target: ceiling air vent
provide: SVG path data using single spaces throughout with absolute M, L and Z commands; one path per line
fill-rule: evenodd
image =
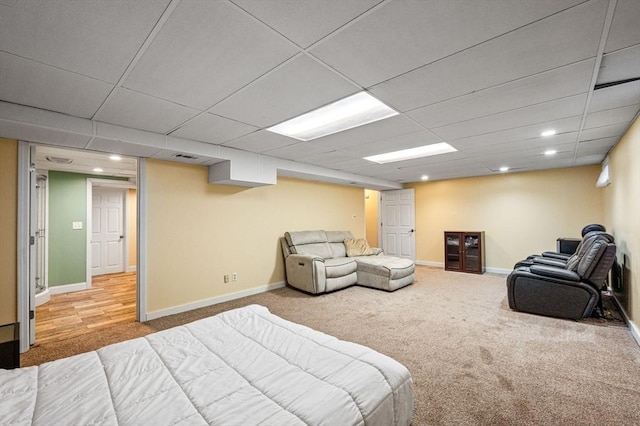
M 193 160 L 197 160 L 198 158 L 199 157 L 195 156 L 187 154 L 186 154 L 177 153 L 172 156 L 179 159 Z
M 60 164 L 70 164 L 74 161 L 72 159 L 61 157 L 47 156 L 45 157 L 47 161 Z

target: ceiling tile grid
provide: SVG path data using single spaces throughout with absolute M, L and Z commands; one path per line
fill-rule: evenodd
M 640 4 L 635 0 L 541 0 L 529 2 L 479 0 L 472 2 L 441 0 L 347 0 L 343 1 L 237 0 L 201 1 L 142 0 L 131 2 L 58 0 L 47 2 L 23 0 L 0 2 L 0 100 L 128 128 L 153 132 L 172 141 L 172 147 L 135 149 L 133 144 L 98 135 L 87 144 L 50 130 L 51 143 L 106 151 L 124 150 L 135 155 L 170 159 L 182 144 L 188 150 L 202 150 L 204 161 L 217 161 L 206 153 L 218 145 L 352 173 L 404 182 L 419 180 L 423 173 L 439 179 L 495 173 L 499 159 L 517 171 L 599 163 L 640 111 L 640 80 L 620 84 L 620 80 L 640 78 Z M 397 116 L 306 142 L 267 132 L 265 128 L 365 89 L 400 112 Z M 446 141 L 458 149 L 457 153 L 381 165 L 364 160 L 364 156 Z M 38 141 L 46 140 L 46 128 L 30 132 Z M 540 138 L 540 132 L 553 128 L 559 133 L 551 138 Z M 541 154 L 547 147 L 559 150 L 554 158 Z M 14 123 L 3 127 L 19 133 L 23 127 Z M 612 15 L 607 15 L 609 5 L 616 5 Z

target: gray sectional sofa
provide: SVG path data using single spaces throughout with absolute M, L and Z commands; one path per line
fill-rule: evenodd
M 314 231 L 286 232 L 281 242 L 285 263 L 287 284 L 309 293 L 316 294 L 328 292 L 344 288 L 353 285 L 360 285 L 389 291 L 393 291 L 413 283 L 415 278 L 415 265 L 412 260 L 398 257 L 384 255 L 381 249 L 371 247 L 372 255 L 348 257 L 345 245 L 345 240 L 354 238 L 352 233 L 348 231 L 327 231 L 320 230 Z

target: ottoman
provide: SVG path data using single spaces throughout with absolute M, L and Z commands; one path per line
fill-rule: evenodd
M 415 264 L 412 260 L 393 256 L 378 255 L 379 256 L 362 256 L 354 258 L 357 264 L 357 284 L 368 287 L 389 291 L 393 291 L 413 283 L 414 279 Z

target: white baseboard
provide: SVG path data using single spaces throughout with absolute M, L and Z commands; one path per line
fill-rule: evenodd
M 485 272 L 490 273 L 505 275 L 509 275 L 512 271 L 512 269 L 495 268 L 487 267 L 485 268 Z
M 415 263 L 417 265 L 433 267 L 444 268 L 444 263 L 439 262 L 416 260 Z M 485 272 L 497 274 L 507 275 L 511 273 L 511 269 L 496 268 L 486 267 Z
M 444 268 L 444 263 L 439 262 L 425 261 L 420 260 L 416 260 L 415 263 L 417 265 L 435 267 Z
M 620 302 L 615 295 L 615 293 L 611 293 L 615 302 L 622 313 L 625 320 L 628 325 L 630 332 L 636 342 L 640 347 L 640 329 L 634 321 L 631 321 L 625 310 Z
M 136 266 L 136 265 L 132 266 L 127 266 L 125 272 L 129 273 L 132 272 L 136 272 L 137 267 Z
M 84 290 L 90 288 L 85 281 L 80 283 L 68 284 L 65 285 L 51 286 L 50 285 L 49 290 L 51 294 L 59 294 L 72 292 Z
M 177 306 L 170 308 L 147 313 L 147 321 L 170 315 L 176 314 L 196 309 L 221 303 L 249 296 L 285 287 L 286 283 L 284 281 L 261 286 L 250 289 L 215 297 Z

